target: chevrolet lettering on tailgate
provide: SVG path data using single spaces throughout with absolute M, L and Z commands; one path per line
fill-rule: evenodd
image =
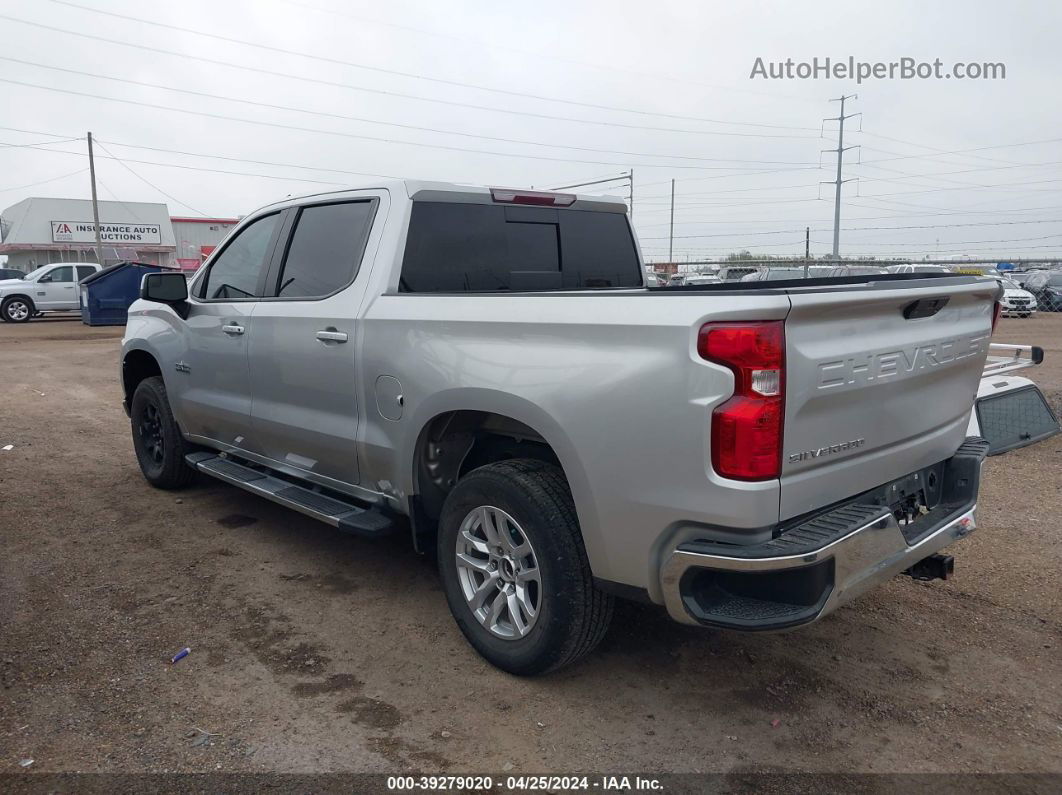
M 903 378 L 926 369 L 946 366 L 974 356 L 987 355 L 988 335 L 951 339 L 924 345 L 868 353 L 862 356 L 818 363 L 819 381 L 816 388 L 822 390 L 858 384 L 862 385 L 877 380 Z

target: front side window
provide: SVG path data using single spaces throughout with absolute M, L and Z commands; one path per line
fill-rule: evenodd
M 239 299 L 261 297 L 259 286 L 262 273 L 267 264 L 270 248 L 279 219 L 279 214 L 273 214 L 256 220 L 242 230 L 224 249 L 212 264 L 203 281 L 198 297 L 210 300 Z
M 281 298 L 316 298 L 330 295 L 350 284 L 357 274 L 372 221 L 375 203 L 371 200 L 304 207 L 300 210 L 278 283 L 276 295 Z
M 68 283 L 73 282 L 73 267 L 65 266 L 54 269 L 42 277 L 40 281 L 44 283 Z

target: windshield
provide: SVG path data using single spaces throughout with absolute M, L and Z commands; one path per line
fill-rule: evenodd
M 47 269 L 51 267 L 55 263 L 51 263 L 46 265 L 41 266 L 30 272 L 20 277 L 25 280 L 34 279 L 43 273 Z
M 1005 289 L 1023 289 L 1017 283 L 1010 279 L 1003 278 L 999 280 Z
M 1056 273 L 1050 275 L 1046 283 L 1047 284 L 1053 287 L 1062 287 L 1062 273 Z
M 791 269 L 770 269 L 766 275 L 766 280 L 774 280 L 797 279 L 804 278 L 804 271 L 802 268 L 798 269 Z

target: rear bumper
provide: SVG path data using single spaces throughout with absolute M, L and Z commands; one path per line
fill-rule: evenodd
M 810 623 L 973 531 L 980 469 L 989 445 L 980 438 L 968 438 L 951 459 L 872 490 L 816 516 L 779 529 L 769 542 L 747 547 L 702 541 L 683 542 L 667 557 L 660 573 L 665 603 L 672 618 L 683 623 L 749 631 L 781 630 Z M 931 508 L 912 522 L 900 523 L 894 514 L 897 498 L 921 492 Z

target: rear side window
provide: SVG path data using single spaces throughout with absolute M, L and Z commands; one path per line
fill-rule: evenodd
M 282 298 L 311 298 L 327 296 L 350 284 L 357 274 L 373 218 L 375 203 L 371 201 L 352 202 L 304 207 L 300 210 L 279 280 L 276 295 Z
M 80 281 L 95 273 L 96 269 L 90 266 L 77 266 L 76 270 L 77 272 L 77 277 L 78 281 Z
M 403 292 L 491 292 L 630 287 L 643 285 L 634 243 L 624 214 L 618 213 L 532 207 L 428 202 L 413 203 L 400 285 Z
M 260 297 L 259 282 L 270 252 L 273 238 L 280 214 L 273 214 L 256 220 L 239 232 L 214 261 L 204 279 L 199 297 L 209 300 L 218 300 Z

